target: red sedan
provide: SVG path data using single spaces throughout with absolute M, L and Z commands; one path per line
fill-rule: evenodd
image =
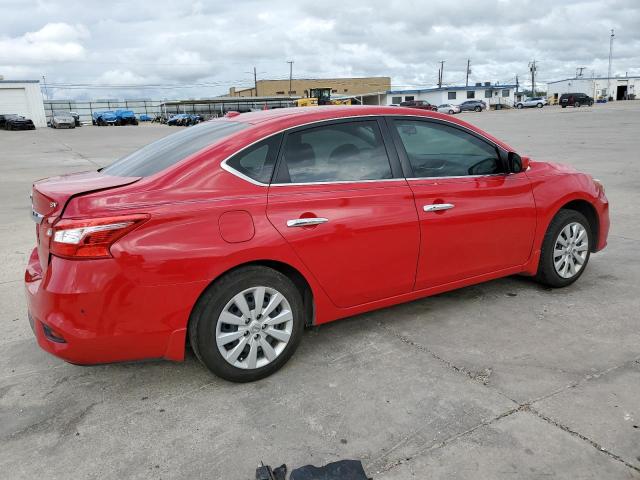
M 32 191 L 32 216 L 36 223 L 37 246 L 31 254 L 25 276 L 29 316 L 40 347 L 74 364 L 91 364 L 149 358 L 184 359 L 187 338 L 198 358 L 215 374 L 233 381 L 250 381 L 265 377 L 283 366 L 296 349 L 305 326 L 319 324 L 508 275 L 527 274 L 552 287 L 568 286 L 584 273 L 590 254 L 605 247 L 609 228 L 608 203 L 601 183 L 564 165 L 531 161 L 490 135 L 462 121 L 443 114 L 399 107 L 319 107 L 236 114 L 188 128 L 149 145 L 100 170 L 35 181 Z

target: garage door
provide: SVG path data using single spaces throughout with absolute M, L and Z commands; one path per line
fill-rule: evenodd
M 24 88 L 0 88 L 0 113 L 5 114 L 17 114 L 29 117 L 30 115 L 28 105 L 26 92 Z

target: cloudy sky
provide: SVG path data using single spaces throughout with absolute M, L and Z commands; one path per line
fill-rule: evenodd
M 354 1 L 320 0 L 150 1 L 0 0 L 0 74 L 7 79 L 41 79 L 45 74 L 51 98 L 191 98 L 208 97 L 227 93 L 230 86 L 249 86 L 253 80 L 252 70 L 255 65 L 259 78 L 289 78 L 288 60 L 294 60 L 293 77 L 390 75 L 393 87 L 432 86 L 437 82 L 438 61 L 445 60 L 445 84 L 464 84 L 467 57 L 471 59 L 471 81 L 514 82 L 517 74 L 525 84 L 530 60 L 537 59 L 539 81 L 554 80 L 574 76 L 577 67 L 585 67 L 585 75 L 607 75 L 610 29 L 615 28 L 613 73 L 640 75 L 640 4 L 638 0 L 561 1 L 455 0 Z

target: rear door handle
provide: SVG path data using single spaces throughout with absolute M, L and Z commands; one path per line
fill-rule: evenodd
M 446 203 L 440 203 L 436 204 L 425 205 L 422 209 L 426 212 L 429 212 L 445 210 L 451 209 L 455 207 L 455 205 L 454 204 Z
M 302 218 L 290 220 L 287 221 L 287 227 L 301 227 L 317 225 L 330 221 L 326 218 L 318 217 L 311 217 L 309 218 Z

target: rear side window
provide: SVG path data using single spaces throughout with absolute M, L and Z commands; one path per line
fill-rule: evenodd
M 177 163 L 187 157 L 221 140 L 230 135 L 249 127 L 245 123 L 222 120 L 216 120 L 189 127 L 177 133 L 170 135 L 148 145 L 132 153 L 100 171 L 111 176 L 137 177 L 144 177 L 153 175 Z
M 395 120 L 394 123 L 405 150 L 413 172 L 413 177 L 419 178 L 432 177 L 453 177 L 473 175 L 503 174 L 504 170 L 496 148 L 484 141 L 471 134 L 456 128 L 432 122 L 399 120 Z
M 261 141 L 249 147 L 236 155 L 227 161 L 227 165 L 243 175 L 261 183 L 267 184 L 270 183 L 282 135 L 276 135 L 267 139 Z
M 283 159 L 286 170 L 283 176 L 293 183 L 305 183 L 374 180 L 392 178 L 391 168 L 378 125 L 376 121 L 353 122 L 332 124 L 311 128 L 288 134 L 283 149 Z

